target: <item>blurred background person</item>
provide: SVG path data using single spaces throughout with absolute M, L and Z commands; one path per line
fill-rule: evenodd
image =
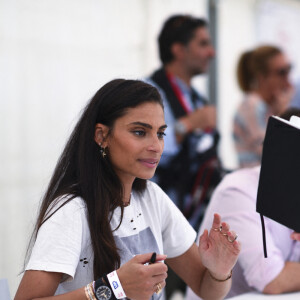
M 295 85 L 295 91 L 290 104 L 291 107 L 295 107 L 300 108 L 300 79 L 299 79 L 295 82 L 294 87 Z
M 277 47 L 270 45 L 263 45 L 242 54 L 238 62 L 237 69 L 237 78 L 239 86 L 244 93 L 244 98 L 237 110 L 234 119 L 233 134 L 235 146 L 237 152 L 239 165 L 241 167 L 248 167 L 260 164 L 262 152 L 262 145 L 269 116 L 281 114 L 289 105 L 293 93 L 293 89 L 289 79 L 289 74 L 291 70 L 291 65 L 285 54 Z
M 205 205 L 200 207 L 200 203 L 207 203 L 210 195 L 210 190 L 220 179 L 220 165 L 217 155 L 218 133 L 216 129 L 216 110 L 214 106 L 209 104 L 207 100 L 192 87 L 192 78 L 208 71 L 210 61 L 214 58 L 215 52 L 210 39 L 206 20 L 188 15 L 173 15 L 166 20 L 159 35 L 159 51 L 162 67 L 151 75 L 150 80 L 161 92 L 164 100 L 166 121 L 168 125 L 167 134 L 165 141 L 165 152 L 162 157 L 160 165 L 157 170 L 156 179 L 159 184 L 172 198 L 175 203 L 185 215 L 196 230 L 199 226 L 204 212 Z
M 233 270 L 233 281 L 231 289 L 226 298 L 253 291 L 257 291 L 267 294 L 278 294 L 296 291 L 300 291 L 300 243 L 295 240 L 300 239 L 300 234 L 295 233 L 290 229 L 264 216 L 267 240 L 268 258 L 264 258 L 260 216 L 256 211 L 256 199 L 259 180 L 260 169 L 260 165 L 250 168 L 243 168 L 226 175 L 213 194 L 204 219 L 199 232 L 202 232 L 205 228 L 209 227 L 212 213 L 218 212 L 222 215 L 224 220 L 232 225 L 238 232 L 242 247 L 237 263 Z M 300 109 L 296 108 L 288 108 L 280 117 L 287 120 L 293 115 L 300 117 Z M 199 300 L 200 298 L 196 296 L 188 287 L 186 300 Z
M 164 23 L 158 37 L 159 51 L 162 66 L 151 75 L 148 81 L 157 87 L 161 92 L 165 108 L 165 119 L 168 126 L 166 133 L 164 152 L 156 172 L 155 179 L 160 186 L 171 198 L 196 230 L 198 229 L 204 214 L 205 209 L 210 198 L 212 191 L 222 177 L 222 169 L 217 153 L 217 147 L 219 139 L 219 135 L 216 129 L 216 110 L 192 85 L 192 80 L 196 75 L 205 74 L 208 70 L 210 61 L 215 57 L 215 51 L 211 41 L 206 20 L 189 15 L 172 15 Z M 178 278 L 173 272 L 169 271 L 166 290 L 169 298 L 175 290 L 185 291 L 185 283 Z

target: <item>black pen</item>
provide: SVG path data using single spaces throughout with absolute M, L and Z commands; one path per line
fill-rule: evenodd
M 151 264 L 155 263 L 156 259 L 156 252 L 153 252 L 152 256 L 151 256 L 149 264 Z

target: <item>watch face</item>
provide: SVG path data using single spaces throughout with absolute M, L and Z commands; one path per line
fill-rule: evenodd
M 96 296 L 98 300 L 109 300 L 111 298 L 112 294 L 112 293 L 109 287 L 105 286 L 100 286 L 100 288 L 99 286 L 95 292 Z

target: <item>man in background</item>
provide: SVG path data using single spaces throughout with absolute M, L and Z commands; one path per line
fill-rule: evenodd
M 216 110 L 214 106 L 208 104 L 207 100 L 193 88 L 191 82 L 194 76 L 207 73 L 210 60 L 214 57 L 215 52 L 211 42 L 207 26 L 207 22 L 203 19 L 185 15 L 175 15 L 166 20 L 159 35 L 159 50 L 162 67 L 151 75 L 150 80 L 162 92 L 165 108 L 165 116 L 168 127 L 163 156 L 156 172 L 156 181 L 168 194 L 189 220 L 192 226 L 197 230 L 201 221 L 207 200 L 211 193 L 211 189 L 220 181 L 220 166 L 216 149 L 218 138 L 218 134 L 216 130 Z
M 194 228 L 198 229 L 202 219 L 212 191 L 221 179 L 222 171 L 217 153 L 218 134 L 216 130 L 216 108 L 208 103 L 192 86 L 192 80 L 196 75 L 205 74 L 208 70 L 210 61 L 214 58 L 215 52 L 210 39 L 207 22 L 203 19 L 185 15 L 175 15 L 166 20 L 159 35 L 159 51 L 162 67 L 150 76 L 150 82 L 159 89 L 164 100 L 165 112 L 165 119 L 168 126 L 166 133 L 164 151 L 154 179 L 169 196 L 184 214 Z M 173 280 L 173 273 L 169 272 L 167 287 L 167 297 L 169 297 L 173 286 L 179 287 L 180 283 Z M 185 289 L 182 281 L 181 290 Z

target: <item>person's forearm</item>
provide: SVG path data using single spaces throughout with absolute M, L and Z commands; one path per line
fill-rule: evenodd
M 203 298 L 204 300 L 208 300 L 213 299 L 211 300 L 223 299 L 228 293 L 231 287 L 232 280 L 230 279 L 227 280 L 222 282 L 217 281 L 212 278 L 209 273 L 207 269 L 205 273 L 205 274 L 201 283 L 201 284 L 199 292 L 199 296 Z
M 64 294 L 55 296 L 43 297 L 36 298 L 35 296 L 34 298 L 23 296 L 25 295 L 19 295 L 21 294 L 15 296 L 14 300 L 86 300 L 87 298 L 85 294 L 84 288 L 80 288 L 80 289 Z
M 300 263 L 296 262 L 286 262 L 284 267 L 277 277 L 272 281 L 264 288 L 263 293 L 268 294 L 279 294 L 283 293 L 288 292 L 300 291 Z

